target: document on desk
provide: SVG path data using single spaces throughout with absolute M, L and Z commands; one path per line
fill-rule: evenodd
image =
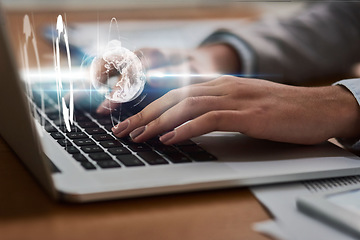
M 275 239 L 284 240 L 319 240 L 323 239 L 330 240 L 353 240 L 355 238 L 330 226 L 322 222 L 304 214 L 299 211 L 296 206 L 296 198 L 303 195 L 320 192 L 324 192 L 343 188 L 347 186 L 360 186 L 360 176 L 353 176 L 351 177 L 346 177 L 318 180 L 314 180 L 295 183 L 291 183 L 252 187 L 251 190 L 258 200 L 270 211 L 274 218 L 274 221 L 268 221 L 254 224 L 254 229 L 259 232 L 271 236 Z

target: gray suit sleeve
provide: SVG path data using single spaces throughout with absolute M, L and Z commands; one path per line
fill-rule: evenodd
M 302 84 L 310 80 L 332 76 L 342 76 L 348 73 L 353 64 L 360 61 L 360 2 L 325 2 L 310 4 L 296 15 L 286 19 L 263 19 L 263 20 L 239 29 L 223 29 L 215 33 L 205 40 L 204 43 L 219 42 L 228 43 L 238 50 L 241 59 L 245 60 L 248 59 L 253 66 L 246 66 L 254 74 L 259 74 L 267 79 L 285 83 L 296 84 Z M 239 49 L 239 44 L 247 47 L 246 57 L 242 55 L 243 50 Z M 238 45 L 234 44 L 234 37 L 238 39 Z M 234 36 L 233 39 L 229 39 L 230 34 Z

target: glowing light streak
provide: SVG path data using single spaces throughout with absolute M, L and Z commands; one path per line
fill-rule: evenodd
M 63 116 L 66 128 L 70 133 L 71 129 L 70 123 L 72 125 L 74 121 L 74 99 L 73 82 L 71 78 L 70 79 L 69 105 L 69 109 L 66 104 L 65 99 L 61 94 L 62 88 L 63 88 L 62 83 L 61 67 L 60 60 L 60 39 L 62 35 L 65 44 L 67 59 L 68 67 L 71 74 L 71 60 L 69 44 L 67 32 L 61 15 L 58 15 L 56 27 L 57 32 L 57 36 L 55 40 L 54 53 L 54 60 L 56 75 L 56 79 L 58 94 L 58 101 L 61 102 Z
M 174 73 L 170 73 L 154 72 L 150 71 L 147 75 L 147 77 L 152 78 L 169 78 L 167 77 L 174 78 L 217 78 L 221 76 L 223 75 L 217 73 L 203 74 L 199 74 L 181 73 L 176 74 Z
M 32 87 L 32 82 L 30 77 L 29 76 L 30 69 L 29 64 L 29 58 L 28 49 L 30 42 L 29 40 L 31 39 L 31 45 L 34 51 L 36 62 L 37 72 L 41 77 L 41 71 L 40 60 L 38 51 L 36 38 L 34 30 L 30 22 L 29 16 L 26 14 L 23 19 L 23 33 L 25 37 L 25 41 L 23 45 L 22 52 L 21 51 L 22 55 L 23 62 L 25 69 L 26 75 L 25 73 L 25 78 L 27 81 L 26 88 L 28 96 L 32 99 L 33 98 Z M 43 123 L 45 121 L 43 117 L 39 119 L 40 117 L 37 113 L 35 105 L 33 105 L 33 110 L 34 116 Z M 42 89 L 40 90 L 41 100 L 41 108 L 44 112 L 45 105 L 44 107 L 44 93 Z
M 154 70 L 151 70 L 146 74 L 147 78 L 195 78 L 214 79 L 223 76 L 231 76 L 248 78 L 251 77 L 269 77 L 280 76 L 282 75 L 268 74 L 250 74 L 252 75 L 246 74 L 226 74 L 212 73 L 202 74 L 182 73 L 168 73 L 158 72 Z
M 74 69 L 73 67 L 71 71 L 62 70 L 59 74 L 58 72 L 54 73 L 54 68 L 49 69 L 43 68 L 40 74 L 37 70 L 31 69 L 27 69 L 23 71 L 20 73 L 22 78 L 25 82 L 39 83 L 44 82 L 44 83 L 51 82 L 56 78 L 56 75 L 60 76 L 63 84 L 65 82 L 70 82 L 70 80 L 73 80 L 73 82 L 78 81 L 82 81 L 88 78 L 88 72 L 83 69 L 77 68 L 79 69 Z

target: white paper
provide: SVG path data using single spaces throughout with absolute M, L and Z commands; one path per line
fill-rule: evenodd
M 283 240 L 284 236 L 288 240 L 320 240 L 324 239 L 329 240 L 351 240 L 355 238 L 318 220 L 312 218 L 300 212 L 296 207 L 296 198 L 302 195 L 319 192 L 325 192 L 334 189 L 340 189 L 346 186 L 360 186 L 360 176 L 356 176 L 352 177 L 346 177 L 323 180 L 315 180 L 296 183 L 281 184 L 265 186 L 252 187 L 251 190 L 260 202 L 273 214 L 276 224 L 271 224 L 267 221 L 263 223 L 257 223 L 254 229 L 265 234 L 269 235 L 271 234 L 279 239 Z

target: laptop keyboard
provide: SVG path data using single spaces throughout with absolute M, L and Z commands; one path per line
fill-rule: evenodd
M 71 132 L 68 131 L 55 103 L 55 98 L 44 94 L 43 99 L 38 92 L 33 91 L 33 101 L 37 114 L 36 118 L 44 128 L 73 158 L 78 163 L 86 170 L 93 171 L 103 169 L 109 169 L 129 167 L 142 167 L 158 165 L 188 163 L 208 161 L 213 161 L 217 160 L 215 156 L 209 153 L 192 141 L 188 140 L 171 146 L 162 144 L 157 138 L 151 139 L 144 143 L 134 143 L 129 137 L 123 138 L 118 138 L 112 133 L 111 128 L 119 122 L 119 115 L 114 114 L 110 115 L 102 115 L 77 109 L 74 114 L 75 121 L 71 128 Z M 121 120 L 123 120 L 131 115 L 129 112 L 122 109 Z M 45 106 L 44 111 L 41 110 L 41 106 Z

